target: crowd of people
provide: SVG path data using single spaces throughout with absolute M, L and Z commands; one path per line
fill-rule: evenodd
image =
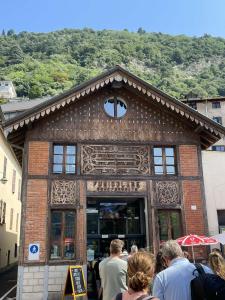
M 111 241 L 110 246 L 110 256 L 101 261 L 98 266 L 99 278 L 100 282 L 99 289 L 99 299 L 106 300 L 145 300 L 149 299 L 158 300 L 195 300 L 192 291 L 191 283 L 195 277 L 196 265 L 190 262 L 188 252 L 184 252 L 176 241 L 172 240 L 165 242 L 156 256 L 143 249 L 138 249 L 136 245 L 131 246 L 130 254 L 126 251 L 122 251 L 124 246 L 124 241 L 117 239 Z M 211 274 L 210 280 L 216 284 L 217 277 L 224 285 L 224 297 L 218 299 L 225 299 L 225 261 L 221 252 L 216 250 L 209 254 L 208 265 L 201 265 L 204 274 Z M 196 300 L 204 300 L 209 298 L 198 295 Z M 211 299 L 216 300 L 217 298 L 214 297 Z

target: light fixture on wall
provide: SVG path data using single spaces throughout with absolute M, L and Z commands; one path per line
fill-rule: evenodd
M 5 184 L 8 180 L 6 177 L 4 177 L 0 179 L 1 183 Z
M 4 175 L 3 176 L 0 180 L 1 183 L 5 184 L 8 180 Z M 0 174 L 4 174 L 2 171 Z

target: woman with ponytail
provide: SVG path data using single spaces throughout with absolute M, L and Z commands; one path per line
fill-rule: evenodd
M 128 290 L 123 293 L 119 293 L 114 300 L 148 300 L 146 299 L 159 300 L 148 294 L 148 289 L 153 276 L 154 270 L 154 256 L 146 252 L 138 252 L 131 256 L 128 260 Z

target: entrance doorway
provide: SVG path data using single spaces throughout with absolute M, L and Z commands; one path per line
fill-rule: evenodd
M 113 197 L 106 197 L 108 198 L 100 197 L 99 198 L 93 197 L 87 198 L 87 250 L 88 272 L 88 285 L 89 299 L 97 299 L 96 290 L 97 292 L 96 277 L 97 277 L 95 264 L 97 263 L 109 255 L 109 248 L 111 240 L 119 238 L 124 241 L 124 248 L 129 252 L 132 245 L 137 245 L 139 249 L 146 247 L 146 237 L 145 214 L 144 212 L 145 208 L 144 198 Z

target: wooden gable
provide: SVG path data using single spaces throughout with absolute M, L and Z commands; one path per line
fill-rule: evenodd
M 202 148 L 205 149 L 221 138 L 225 133 L 225 128 L 211 120 L 184 104 L 159 90 L 118 66 L 111 70 L 67 92 L 53 98 L 29 110 L 15 118 L 3 123 L 3 126 L 10 142 L 13 143 L 18 154 L 23 146 L 26 133 L 31 134 L 37 138 L 60 140 L 64 139 L 69 140 L 108 140 L 138 141 L 142 142 L 146 141 L 167 142 L 183 141 L 187 142 L 200 141 Z M 128 109 L 125 117 L 120 119 L 113 119 L 106 116 L 103 107 L 104 99 L 112 95 L 121 97 L 126 101 Z

